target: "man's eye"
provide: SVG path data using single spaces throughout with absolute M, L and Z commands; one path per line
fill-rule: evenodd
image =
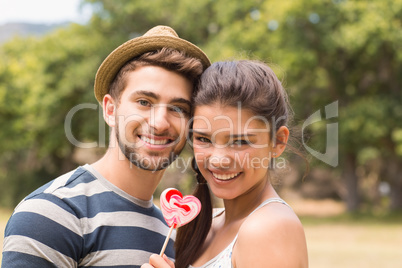
M 183 113 L 184 111 L 184 109 L 180 107 L 174 106 L 173 105 L 172 110 L 179 113 Z
M 184 108 L 176 106 L 173 106 L 172 105 L 171 110 L 177 113 L 186 114 L 190 113 Z
M 144 100 L 139 100 L 138 103 L 142 106 L 151 106 L 151 105 L 148 101 Z

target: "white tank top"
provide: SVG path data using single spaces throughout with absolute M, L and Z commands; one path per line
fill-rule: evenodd
M 189 268 L 231 268 L 232 266 L 232 251 L 238 235 L 236 235 L 236 236 L 232 242 L 221 252 L 216 256 L 203 265 L 199 267 L 195 267 L 190 265 Z M 290 207 L 285 201 L 279 198 L 271 198 L 264 201 L 253 211 L 247 216 L 249 216 L 262 207 L 270 203 L 277 202 L 284 204 Z M 221 214 L 224 211 L 220 211 L 217 215 L 213 216 L 215 217 Z

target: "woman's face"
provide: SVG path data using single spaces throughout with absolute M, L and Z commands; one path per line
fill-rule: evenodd
M 264 118 L 255 115 L 248 110 L 235 107 L 222 106 L 218 104 L 196 107 L 194 116 L 193 131 L 193 144 L 195 156 L 199 169 L 207 181 L 212 191 L 217 197 L 225 199 L 232 199 L 250 192 L 259 185 L 266 182 L 268 175 L 268 169 L 271 161 L 272 153 L 272 145 L 270 139 L 270 133 L 269 122 Z

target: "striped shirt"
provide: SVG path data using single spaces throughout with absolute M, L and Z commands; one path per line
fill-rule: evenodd
M 143 263 L 147 263 L 151 254 L 160 252 L 169 229 L 160 210 L 153 204 L 152 200 L 144 201 L 134 198 L 112 184 L 104 178 L 88 164 L 65 174 L 43 186 L 28 196 L 17 206 L 6 227 L 3 250 L 2 267 L 118 267 L 122 268 L 135 267 L 140 267 Z M 174 234 L 168 245 L 165 254 L 170 258 L 174 258 Z

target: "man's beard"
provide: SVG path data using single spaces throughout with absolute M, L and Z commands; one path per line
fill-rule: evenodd
M 150 157 L 142 156 L 137 152 L 137 148 L 135 146 L 129 146 L 121 141 L 119 133 L 119 128 L 117 124 L 115 128 L 116 134 L 116 138 L 118 145 L 120 149 L 128 160 L 133 164 L 138 167 L 142 169 L 155 172 L 161 170 L 165 169 L 177 158 L 180 153 L 181 152 L 171 151 L 167 157 L 160 157 L 156 161 Z M 152 152 L 148 155 L 158 157 L 158 153 L 156 152 L 154 153 Z

